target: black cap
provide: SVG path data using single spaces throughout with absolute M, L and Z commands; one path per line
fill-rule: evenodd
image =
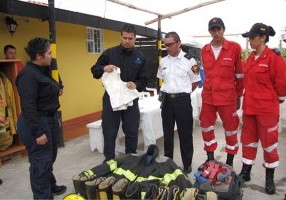
M 212 18 L 209 22 L 208 26 L 208 30 L 209 30 L 215 27 L 224 28 L 225 28 L 224 23 L 221 18 L 216 17 Z
M 262 36 L 263 35 L 269 36 L 269 26 L 266 25 L 262 23 L 256 23 L 251 27 L 250 31 L 243 34 L 241 35 L 244 37 L 252 37 L 258 35 Z

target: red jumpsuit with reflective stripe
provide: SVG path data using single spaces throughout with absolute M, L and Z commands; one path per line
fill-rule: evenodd
M 276 168 L 279 164 L 279 157 L 277 152 L 278 138 L 279 105 L 279 101 L 282 102 L 286 97 L 286 65 L 284 60 L 280 54 L 267 47 L 266 47 L 258 58 L 255 61 L 255 51 L 248 58 L 246 63 L 244 72 L 245 76 L 245 89 L 243 101 L 243 125 L 241 138 L 242 146 L 242 162 L 249 165 L 255 164 L 258 142 L 260 140 L 264 155 L 264 161 L 263 166 L 267 168 Z
M 202 134 L 204 142 L 204 150 L 210 152 L 216 151 L 217 143 L 215 140 L 214 127 L 217 117 L 217 112 L 222 120 L 225 131 L 226 147 L 225 149 L 227 153 L 236 154 L 238 150 L 237 132 L 239 123 L 239 118 L 237 114 L 237 101 L 238 97 L 242 96 L 244 85 L 243 70 L 244 62 L 240 45 L 234 42 L 224 39 L 221 50 L 216 61 L 213 51 L 211 47 L 211 43 L 204 46 L 201 53 L 205 77 L 202 94 L 202 108 L 200 116 L 202 130 Z

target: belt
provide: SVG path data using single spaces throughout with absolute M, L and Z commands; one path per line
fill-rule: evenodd
M 166 93 L 167 97 L 173 99 L 179 98 L 182 97 L 190 96 L 190 94 L 188 93 L 174 93 L 172 94 Z

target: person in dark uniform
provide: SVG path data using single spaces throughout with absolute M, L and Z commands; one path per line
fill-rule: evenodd
M 168 55 L 161 59 L 157 75 L 157 77 L 164 80 L 163 84 L 160 89 L 160 96 L 164 96 L 162 100 L 161 111 L 164 139 L 164 155 L 172 159 L 173 159 L 174 143 L 174 130 L 175 122 L 177 125 L 180 144 L 181 155 L 184 167 L 183 171 L 187 174 L 192 171 L 193 145 L 193 111 L 191 101 L 191 93 L 198 85 L 200 80 L 199 69 L 195 60 L 190 55 L 182 51 L 181 46 L 181 41 L 179 35 L 175 32 L 168 32 L 165 37 L 164 42 Z
M 16 84 L 20 98 L 21 112 L 17 124 L 17 129 L 20 141 L 25 145 L 28 152 L 28 156 L 30 164 L 30 182 L 34 200 L 35 199 L 53 199 L 53 195 L 58 195 L 63 193 L 67 190 L 65 185 L 60 186 L 56 185 L 56 180 L 53 171 L 53 164 L 56 159 L 57 155 L 59 127 L 57 115 L 57 111 L 60 106 L 59 100 L 60 90 L 59 83 L 52 79 L 49 67 L 52 59 L 52 54 L 49 41 L 48 39 L 36 37 L 29 41 L 25 50 L 29 56 L 31 61 L 27 63 L 25 67 L 21 71 L 16 78 Z
M 120 75 L 121 80 L 127 84 L 127 88 L 134 90 L 136 89 L 140 92 L 146 88 L 148 79 L 147 77 L 146 58 L 142 53 L 134 48 L 136 37 L 136 31 L 134 26 L 126 23 L 121 30 L 121 41 L 120 45 L 108 49 L 104 51 L 95 64 L 90 68 L 94 78 L 100 79 L 105 72 L 110 73 L 119 68 L 121 72 Z M 125 153 L 136 153 L 138 140 L 138 134 L 140 115 L 138 103 L 138 98 L 135 99 L 132 106 L 128 106 L 126 110 L 113 111 L 110 100 L 110 95 L 105 91 L 103 98 L 102 125 L 104 140 L 104 151 L 105 161 L 115 158 L 115 143 L 121 120 L 124 134 L 125 134 Z

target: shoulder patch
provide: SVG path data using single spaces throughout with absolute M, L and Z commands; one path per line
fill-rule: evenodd
M 279 49 L 277 48 L 273 48 L 272 51 L 277 55 L 281 55 L 281 53 Z
M 194 57 L 192 55 L 191 53 L 187 53 L 183 56 L 189 60 Z

